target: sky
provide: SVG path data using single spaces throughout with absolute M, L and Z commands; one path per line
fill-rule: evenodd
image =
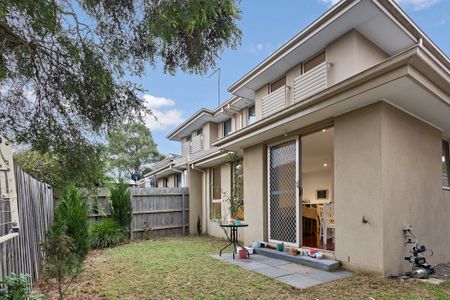
M 241 45 L 234 49 L 226 49 L 217 64 L 221 69 L 221 97 L 222 102 L 230 98 L 227 88 L 296 34 L 302 30 L 339 0 L 241 0 L 239 7 L 242 13 L 242 18 L 238 24 L 243 34 Z M 210 77 L 188 74 L 179 72 L 173 75 L 164 74 L 162 66 L 148 69 L 145 76 L 132 79 L 137 83 L 141 84 L 146 90 L 144 97 L 158 119 L 151 118 L 146 122 L 161 153 L 180 153 L 180 143 L 167 140 L 165 136 L 190 116 L 201 108 L 216 109 L 218 102 L 217 73 Z M 450 56 L 450 0 L 396 0 L 412 19 L 446 54 Z

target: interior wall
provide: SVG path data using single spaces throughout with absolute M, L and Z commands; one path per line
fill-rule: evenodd
M 316 190 L 328 189 L 329 193 L 329 199 L 333 202 L 333 173 L 330 167 L 327 170 L 314 172 L 304 173 L 302 175 L 303 200 L 316 200 Z

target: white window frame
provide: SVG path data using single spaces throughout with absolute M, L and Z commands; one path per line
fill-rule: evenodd
M 444 147 L 444 142 L 446 142 L 449 149 L 447 149 L 448 153 L 450 153 L 450 141 L 448 139 L 444 138 L 442 140 L 442 147 Z M 444 185 L 443 183 L 442 188 L 443 190 L 450 191 L 450 184 L 447 185 Z M 449 167 L 449 163 L 447 162 L 446 161 L 447 165 L 447 176 L 450 177 L 450 170 L 448 169 Z M 442 174 L 442 183 L 444 179 L 444 174 Z M 446 180 L 450 183 L 450 178 L 449 178 Z M 444 158 L 444 152 L 442 155 L 442 158 Z M 450 155 L 449 156 L 450 158 Z
M 222 200 L 222 193 L 220 192 L 221 197 L 217 199 L 215 198 L 214 197 L 214 191 L 216 187 L 214 185 L 214 169 L 217 168 L 218 168 L 220 173 L 221 173 L 221 166 L 211 167 L 211 191 L 210 195 L 211 203 L 210 201 L 211 205 L 209 212 L 210 214 L 210 219 L 215 219 L 214 212 L 214 204 L 216 203 L 220 203 L 221 211 L 220 215 L 222 219 L 222 207 L 223 209 Z M 220 191 L 222 188 L 222 184 L 221 182 L 222 178 L 222 174 L 220 174 Z
M 222 130 L 223 137 L 225 137 L 229 135 L 233 132 L 232 123 L 232 118 L 230 118 L 228 119 L 224 121 L 223 120 L 222 127 L 223 127 Z M 230 122 L 230 130 L 226 135 L 225 130 L 225 124 L 226 122 Z
M 255 105 L 252 105 L 248 107 L 247 112 L 247 124 L 250 125 L 256 122 L 256 110 Z M 253 108 L 254 110 L 254 115 L 252 116 L 250 116 L 250 108 Z

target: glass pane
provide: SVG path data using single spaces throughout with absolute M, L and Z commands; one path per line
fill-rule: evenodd
M 223 126 L 223 132 L 224 136 L 227 136 L 231 131 L 231 119 L 224 121 Z
M 284 77 L 272 83 L 271 84 L 270 88 L 270 92 L 273 92 L 282 87 L 286 84 L 286 78 Z
M 216 202 L 212 203 L 213 207 L 212 212 L 213 210 L 213 218 L 216 219 L 221 219 L 221 203 L 219 202 Z
M 220 199 L 222 198 L 221 191 L 221 168 L 219 167 L 213 169 L 213 199 Z
M 442 166 L 443 182 L 443 186 L 450 187 L 450 156 L 449 152 L 450 152 L 449 146 L 449 142 L 448 142 L 444 140 L 442 142 Z
M 249 106 L 248 113 L 248 124 L 251 124 L 255 122 L 256 120 L 255 110 L 255 106 L 254 105 L 250 107 Z

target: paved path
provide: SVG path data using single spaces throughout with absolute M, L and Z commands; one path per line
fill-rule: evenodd
M 218 255 L 212 255 L 213 258 L 219 259 L 231 264 L 237 265 L 243 268 L 254 271 L 290 285 L 297 288 L 304 288 L 316 285 L 346 277 L 351 276 L 351 272 L 344 270 L 340 270 L 332 272 L 328 272 L 297 264 L 282 260 L 254 254 L 248 259 L 241 259 L 237 258 L 233 260 L 231 253 L 224 253 L 221 257 Z

